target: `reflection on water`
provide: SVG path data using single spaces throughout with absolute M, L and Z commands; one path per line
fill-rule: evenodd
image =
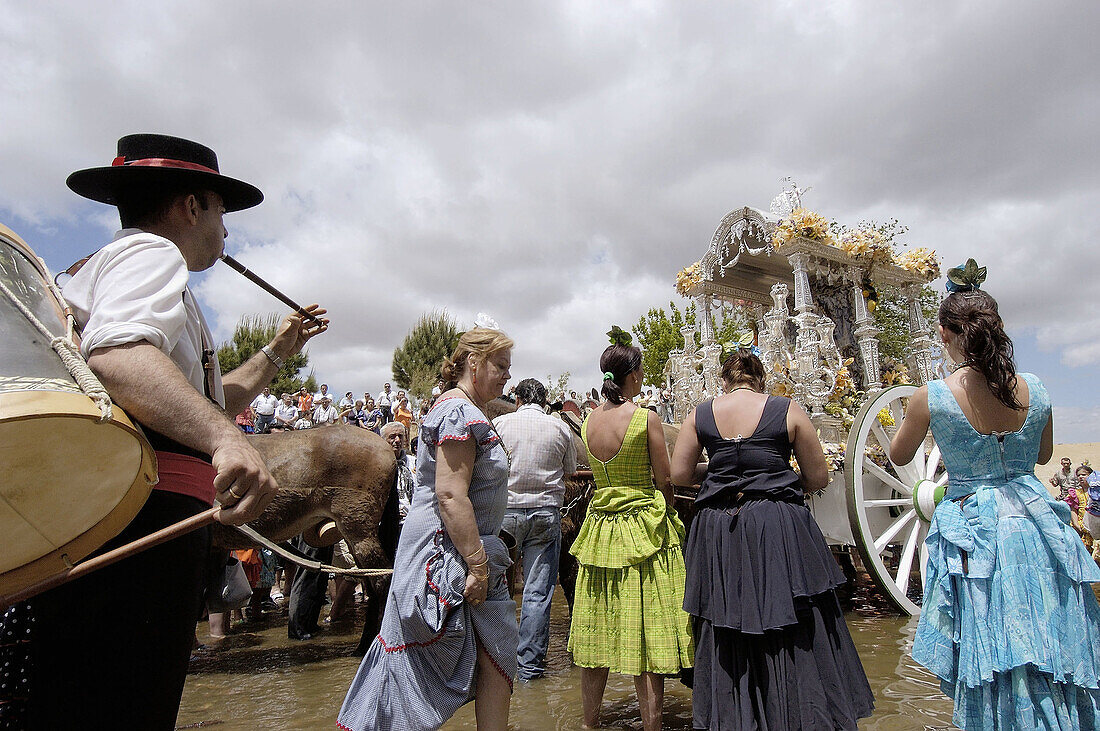
M 286 618 L 274 617 L 238 632 L 216 646 L 203 636 L 206 626 L 200 624 L 200 639 L 211 646 L 192 662 L 178 720 L 179 728 L 213 728 L 223 731 L 254 728 L 305 729 L 333 729 L 340 704 L 359 661 L 349 655 L 359 639 L 359 625 L 340 625 L 309 642 L 292 642 L 286 638 Z M 913 662 L 909 655 L 916 619 L 850 613 L 847 620 L 876 698 L 876 713 L 859 727 L 876 731 L 913 731 L 951 729 L 951 703 L 940 691 L 936 679 Z M 530 684 L 517 683 L 511 706 L 511 728 L 520 731 L 572 730 L 581 728 L 580 672 L 572 666 L 565 648 L 568 623 L 568 608 L 557 592 L 552 615 L 551 645 L 547 676 Z M 616 729 L 641 729 L 641 722 L 631 677 L 610 676 L 603 706 L 604 726 Z M 676 679 L 666 681 L 664 720 L 666 729 L 691 729 L 691 693 Z M 475 729 L 472 703 L 461 709 L 444 729 Z

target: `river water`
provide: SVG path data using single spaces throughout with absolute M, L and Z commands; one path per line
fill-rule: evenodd
M 307 642 L 287 640 L 285 617 L 274 612 L 258 622 L 238 626 L 230 637 L 217 643 L 211 641 L 200 623 L 199 638 L 209 646 L 192 661 L 178 720 L 178 728 L 255 729 L 335 729 L 335 717 L 360 660 L 349 655 L 359 640 L 361 624 L 350 622 L 333 627 Z M 876 698 L 876 713 L 859 724 L 861 729 L 880 731 L 951 730 L 951 703 L 940 691 L 936 679 L 913 662 L 909 655 L 917 619 L 896 617 L 867 605 L 847 614 L 847 620 Z M 569 611 L 559 589 L 553 606 L 548 671 L 542 680 L 525 684 L 517 683 L 511 706 L 510 725 L 516 731 L 572 730 L 581 728 L 580 670 L 572 666 L 565 648 Z M 631 677 L 610 676 L 601 713 L 605 727 L 617 729 L 641 729 L 641 722 Z M 677 679 L 667 679 L 663 721 L 666 729 L 691 729 L 691 693 Z M 473 704 L 466 705 L 443 729 L 475 729 Z

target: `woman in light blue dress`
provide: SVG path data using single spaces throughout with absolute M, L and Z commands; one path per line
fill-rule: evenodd
M 509 376 L 512 341 L 498 330 L 478 327 L 463 333 L 453 356 L 445 361 L 442 374 L 451 387 L 439 397 L 420 427 L 417 466 L 418 483 L 402 529 L 380 633 L 369 648 L 350 687 L 339 715 L 338 726 L 349 731 L 424 731 L 441 727 L 461 705 L 474 700 L 478 728 L 484 731 L 503 731 L 507 726 L 511 690 L 516 670 L 518 635 L 515 604 L 508 591 L 505 575 L 511 563 L 506 546 L 498 535 L 507 506 L 508 453 L 484 412 L 485 404 L 501 395 Z
M 967 731 L 978 729 L 1100 729 L 1100 609 L 1089 582 L 1100 582 L 1100 571 L 1071 527 L 1068 506 L 1052 498 L 1034 474 L 1034 464 L 1048 462 L 1053 452 L 1050 398 L 1037 376 L 1015 372 L 1012 347 L 992 297 L 978 288 L 985 274 L 972 260 L 949 273 L 951 294 L 941 304 L 938 327 L 948 354 L 962 366 L 946 379 L 929 382 L 910 398 L 908 411 L 891 444 L 891 459 L 899 465 L 910 461 L 931 427 L 949 475 L 948 491 L 933 516 L 927 541 L 928 561 L 923 605 L 913 649 L 914 659 L 939 677 L 942 691 L 954 699 L 954 723 Z

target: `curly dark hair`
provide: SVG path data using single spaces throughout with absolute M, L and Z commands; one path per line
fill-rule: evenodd
M 547 402 L 547 388 L 539 380 L 532 378 L 522 379 L 517 385 L 515 392 L 515 396 L 526 404 L 533 404 L 545 407 Z
M 979 371 L 985 377 L 994 396 L 1007 407 L 1017 410 L 1024 408 L 1016 396 L 1017 382 L 1013 343 L 1005 331 L 996 300 L 981 289 L 949 294 L 941 304 L 938 317 L 940 325 L 959 337 L 958 345 L 966 357 L 965 363 Z
M 626 376 L 638 369 L 642 363 L 642 355 L 641 350 L 633 346 L 616 345 L 607 346 L 600 359 L 600 368 L 603 372 L 612 374 L 613 378 L 604 380 L 601 392 L 604 398 L 615 404 L 620 404 L 626 401 L 621 390 Z

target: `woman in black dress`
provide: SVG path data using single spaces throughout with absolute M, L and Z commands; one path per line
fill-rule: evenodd
M 856 719 L 870 715 L 874 700 L 834 591 L 845 580 L 804 501 L 804 492 L 826 487 L 830 476 L 816 432 L 805 412 L 787 398 L 764 395 L 764 367 L 754 354 L 737 351 L 724 362 L 721 373 L 726 393 L 697 407 L 683 423 L 672 460 L 672 481 L 683 486 L 703 479 L 686 550 L 687 577 L 684 609 L 693 615 L 696 656 L 693 690 L 694 729 L 857 729 Z M 792 448 L 802 475 L 790 467 Z M 706 448 L 710 463 L 698 465 L 702 450 Z

